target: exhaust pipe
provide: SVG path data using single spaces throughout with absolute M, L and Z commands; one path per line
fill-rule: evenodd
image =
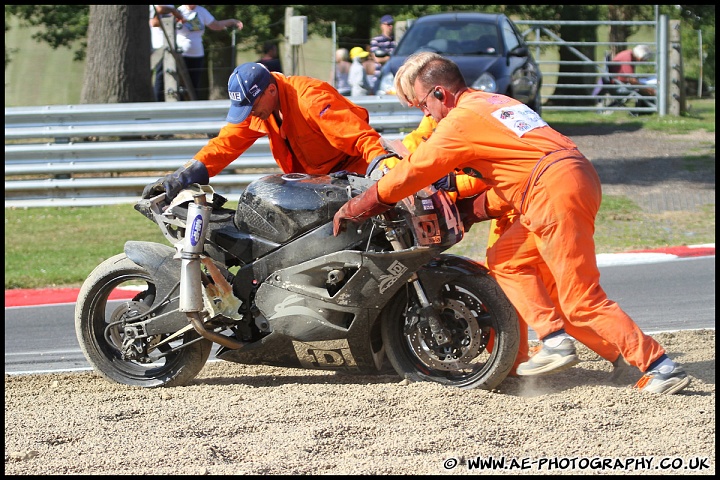
M 194 195 L 194 203 L 189 204 L 185 236 L 182 254 L 180 301 L 179 310 L 185 313 L 196 331 L 205 338 L 231 349 L 239 349 L 247 343 L 242 342 L 206 329 L 200 312 L 204 310 L 201 275 L 201 261 L 200 256 L 204 249 L 204 244 L 208 221 L 212 207 L 207 206 L 205 193 Z
M 196 331 L 205 338 L 226 347 L 230 349 L 238 349 L 247 344 L 241 341 L 235 340 L 229 337 L 207 330 L 204 326 L 200 313 L 196 312 L 187 312 L 186 314 L 191 323 Z

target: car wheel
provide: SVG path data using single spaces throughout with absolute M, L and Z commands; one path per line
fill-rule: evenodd
M 542 114 L 542 101 L 541 96 L 539 90 L 533 102 L 529 103 L 528 106 L 534 110 L 537 114 L 541 116 Z

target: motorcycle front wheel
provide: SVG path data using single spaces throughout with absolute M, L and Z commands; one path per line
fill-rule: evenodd
M 171 341 L 165 341 L 169 334 L 155 335 L 144 338 L 131 338 L 124 327 L 127 319 L 136 318 L 149 311 L 162 298 L 157 298 L 157 290 L 151 274 L 147 270 L 131 261 L 125 254 L 117 254 L 97 266 L 84 282 L 79 294 L 75 311 L 75 330 L 81 348 L 86 358 L 96 372 L 106 379 L 122 384 L 143 387 L 167 387 L 185 385 L 197 375 L 205 364 L 211 352 L 212 342 L 202 337 L 193 329 L 189 329 Z M 128 291 L 132 292 L 132 298 L 128 299 Z
M 489 390 L 496 388 L 506 377 L 512 368 L 519 349 L 519 324 L 515 309 L 495 281 L 488 274 L 457 276 L 443 284 L 441 292 L 442 302 L 438 310 L 440 322 L 449 341 L 439 344 L 427 320 L 418 315 L 420 310 L 412 287 L 401 290 L 381 314 L 381 332 L 388 359 L 399 375 L 411 381 L 429 381 L 464 389 L 479 388 Z

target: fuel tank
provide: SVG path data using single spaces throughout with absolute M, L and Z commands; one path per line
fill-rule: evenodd
M 235 217 L 236 227 L 253 235 L 274 242 L 283 243 L 320 225 L 330 222 L 337 211 L 349 198 L 347 191 L 348 181 L 324 175 L 312 175 L 300 173 L 268 175 L 249 184 L 240 197 Z

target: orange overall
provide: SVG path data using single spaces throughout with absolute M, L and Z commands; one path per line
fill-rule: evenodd
M 376 157 L 386 153 L 378 133 L 368 124 L 369 116 L 367 110 L 351 102 L 326 82 L 303 76 L 285 76 L 276 72 L 272 72 L 278 86 L 282 124 L 278 123 L 272 114 L 265 121 L 251 115 L 240 124 L 225 124 L 218 136 L 210 140 L 193 158 L 206 165 L 211 177 L 216 175 L 248 149 L 260 138 L 267 136 L 272 154 L 282 171 L 286 173 L 297 172 L 313 174 L 324 174 L 344 170 L 364 174 L 369 163 Z
M 550 127 L 530 108 L 508 97 L 477 91 L 467 91 L 458 96 L 456 105 L 438 124 L 433 135 L 377 182 L 379 201 L 392 204 L 427 185 L 427 179 L 436 179 L 449 172 L 458 169 L 480 178 L 490 187 L 487 194 L 487 211 L 496 218 L 511 210 L 519 211 L 519 218 L 507 227 L 488 251 L 488 264 L 492 273 L 523 319 L 533 328 L 541 339 L 563 327 L 580 341 L 587 341 L 583 335 L 589 332 L 610 344 L 605 354 L 614 356 L 614 348 L 631 364 L 644 371 L 665 352 L 662 346 L 643 332 L 617 304 L 609 299 L 600 285 L 593 238 L 595 218 L 601 202 L 600 181 L 594 168 L 571 140 Z M 552 293 L 553 285 L 542 282 L 544 272 L 552 277 L 557 292 Z
M 586 327 L 578 326 L 565 322 L 565 328 L 566 332 L 587 346 L 608 361 L 613 362 L 619 357 L 619 350 Z M 403 138 L 402 142 L 409 152 L 415 151 L 422 141 L 426 141 L 433 133 L 437 123 L 431 116 L 424 116 L 418 127 Z M 487 185 L 478 178 L 463 174 L 457 172 L 456 179 L 458 192 L 457 196 L 461 198 L 475 195 L 486 189 Z M 491 221 L 487 249 L 491 248 L 502 234 L 518 217 L 514 210 L 510 210 L 502 216 Z M 514 368 L 529 359 L 528 325 L 518 311 L 520 330 L 520 338 L 519 351 Z M 547 268 L 546 264 L 539 264 L 537 273 L 542 283 L 547 289 L 554 304 L 559 305 L 555 281 Z M 488 258 L 486 262 L 488 267 L 492 271 L 495 267 Z

